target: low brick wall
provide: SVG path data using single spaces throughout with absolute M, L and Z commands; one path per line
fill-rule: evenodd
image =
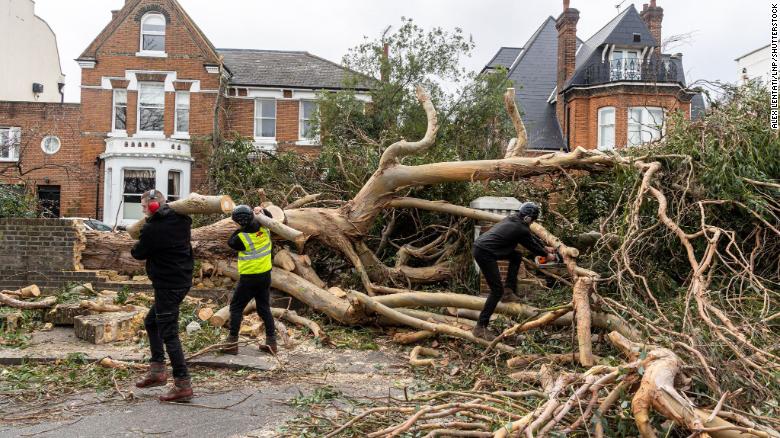
M 73 220 L 26 218 L 0 218 L 0 288 L 12 290 L 32 284 L 36 284 L 44 290 L 58 288 L 68 283 L 81 283 L 90 282 L 94 285 L 106 281 L 95 271 L 79 271 L 74 262 L 74 254 L 82 244 L 76 225 Z

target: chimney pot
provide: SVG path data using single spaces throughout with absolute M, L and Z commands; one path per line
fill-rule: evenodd
M 657 7 L 656 2 L 656 0 L 650 0 L 650 6 L 654 8 Z
M 563 10 L 565 11 L 569 9 L 570 7 L 570 0 L 563 0 Z
M 112 19 L 116 19 L 116 18 L 118 15 L 120 11 L 118 10 L 113 10 L 111 11 L 112 17 Z
M 642 11 L 643 9 L 643 11 L 647 11 L 648 7 L 648 4 L 646 3 L 644 4 L 643 5 Z

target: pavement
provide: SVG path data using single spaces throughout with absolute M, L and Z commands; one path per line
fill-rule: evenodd
M 287 402 L 302 395 L 308 395 L 317 388 L 327 385 L 350 397 L 403 397 L 403 386 L 412 384 L 412 376 L 407 367 L 407 357 L 395 348 L 372 350 L 329 349 L 318 346 L 311 340 L 304 340 L 290 349 L 281 349 L 277 360 L 254 347 L 241 347 L 239 356 L 205 355 L 190 364 L 218 368 L 230 379 L 211 383 L 207 377 L 198 377 L 193 384 L 197 396 L 188 404 L 162 404 L 156 399 L 166 388 L 139 390 L 127 384 L 121 390 L 129 396 L 126 402 L 114 395 L 107 398 L 91 392 L 82 393 L 46 405 L 46 414 L 33 424 L 4 421 L 0 418 L 0 437 L 269 437 L 286 436 L 282 429 L 286 423 L 306 413 L 305 409 L 291 406 Z M 22 350 L 0 350 L 0 363 L 11 364 L 15 361 L 28 360 L 51 361 L 77 351 L 94 361 L 109 356 L 117 360 L 140 361 L 148 353 L 132 344 L 95 346 L 72 338 L 72 330 L 56 328 L 52 331 L 37 333 L 29 348 Z M 24 415 L 24 407 L 4 413 L 2 418 Z M 241 380 L 250 372 L 253 379 Z M 241 367 L 243 374 L 234 372 Z

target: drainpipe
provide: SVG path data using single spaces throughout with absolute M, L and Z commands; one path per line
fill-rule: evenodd
M 95 160 L 96 170 L 97 175 L 96 182 L 96 188 L 95 192 L 96 194 L 96 199 L 95 214 L 94 219 L 100 220 L 99 215 L 99 207 L 100 189 L 101 185 L 100 183 L 101 177 L 100 179 L 101 171 L 101 164 L 102 160 L 100 156 L 97 156 Z

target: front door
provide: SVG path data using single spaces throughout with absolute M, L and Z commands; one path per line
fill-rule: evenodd
M 41 217 L 50 218 L 60 218 L 60 186 L 38 186 L 38 198 L 39 212 Z

